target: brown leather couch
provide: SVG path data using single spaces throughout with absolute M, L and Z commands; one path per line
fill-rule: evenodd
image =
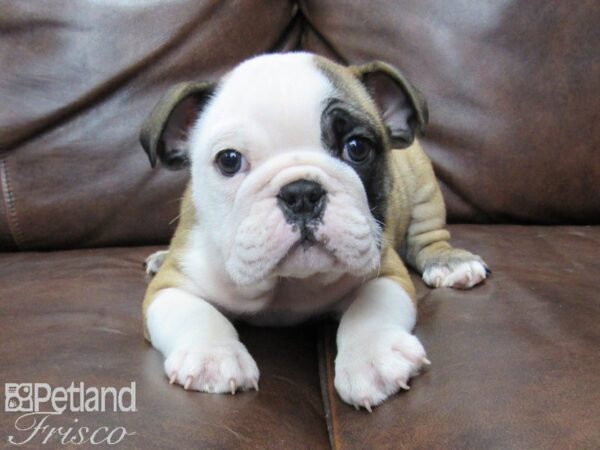
M 125 386 L 135 380 L 137 412 L 69 413 L 51 417 L 50 426 L 124 427 L 134 433 L 119 444 L 120 448 L 228 448 L 591 449 L 600 447 L 600 226 L 600 167 L 600 5 L 599 1 L 483 0 L 471 3 L 442 0 L 201 1 L 57 0 L 50 2 L 3 0 L 0 9 L 0 382 L 44 382 L 56 387 L 82 381 L 88 386 Z M 401 393 L 369 414 L 341 403 L 332 386 L 335 323 L 312 323 L 295 329 L 240 328 L 241 335 L 261 369 L 260 391 L 227 396 L 190 393 L 166 383 L 160 355 L 142 339 L 141 302 L 145 286 L 142 262 L 150 252 L 169 242 L 187 174 L 150 168 L 137 137 L 143 119 L 167 87 L 182 80 L 215 78 L 243 59 L 261 52 L 308 49 L 349 63 L 381 58 L 402 68 L 428 98 L 431 120 L 423 145 L 433 161 L 447 202 L 454 242 L 482 255 L 494 271 L 490 280 L 471 291 L 430 290 L 415 276 L 421 310 L 416 330 L 434 365 L 411 383 L 411 391 Z M 0 412 L 0 441 L 3 449 L 10 435 L 23 440 L 27 433 L 14 429 L 18 413 Z M 42 446 L 40 434 L 22 447 L 64 448 L 55 436 Z

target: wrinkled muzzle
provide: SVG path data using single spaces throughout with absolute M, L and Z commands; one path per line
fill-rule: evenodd
M 382 230 L 371 214 L 365 192 L 360 179 L 352 169 L 340 161 L 320 152 L 297 152 L 277 156 L 264 163 L 256 170 L 250 173 L 240 186 L 234 202 L 232 219 L 235 226 L 226 250 L 225 263 L 228 274 L 236 284 L 245 285 L 256 283 L 271 277 L 305 278 L 320 274 L 349 274 L 363 277 L 379 266 Z

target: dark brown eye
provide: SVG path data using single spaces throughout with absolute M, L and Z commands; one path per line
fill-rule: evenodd
M 370 141 L 366 139 L 358 137 L 353 137 L 346 140 L 343 147 L 342 158 L 351 163 L 357 165 L 362 165 L 371 162 L 373 155 L 373 147 Z
M 226 176 L 233 176 L 241 170 L 246 168 L 247 164 L 245 157 L 239 152 L 235 150 L 231 149 L 227 149 L 219 152 L 216 156 L 216 163 L 221 173 Z

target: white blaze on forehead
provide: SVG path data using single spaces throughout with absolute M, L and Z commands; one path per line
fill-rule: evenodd
M 241 148 L 246 143 L 265 148 L 250 148 L 251 152 L 270 153 L 284 151 L 288 149 L 306 148 L 321 149 L 321 131 L 320 122 L 324 102 L 330 95 L 333 89 L 329 80 L 316 66 L 312 55 L 305 53 L 291 53 L 258 56 L 243 63 L 225 76 L 215 98 L 202 118 L 203 134 L 213 135 L 204 142 L 212 146 L 223 138 L 234 141 L 239 140 L 238 144 Z M 255 153 L 255 157 L 264 156 Z

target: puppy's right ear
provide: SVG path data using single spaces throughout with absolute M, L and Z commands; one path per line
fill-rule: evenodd
M 171 170 L 178 170 L 189 165 L 188 133 L 197 120 L 204 105 L 216 88 L 215 83 L 205 82 L 203 83 L 182 83 L 175 86 L 166 93 L 152 111 L 144 123 L 140 135 L 140 142 L 148 156 L 152 167 L 156 166 L 157 158 L 161 161 L 162 165 Z

